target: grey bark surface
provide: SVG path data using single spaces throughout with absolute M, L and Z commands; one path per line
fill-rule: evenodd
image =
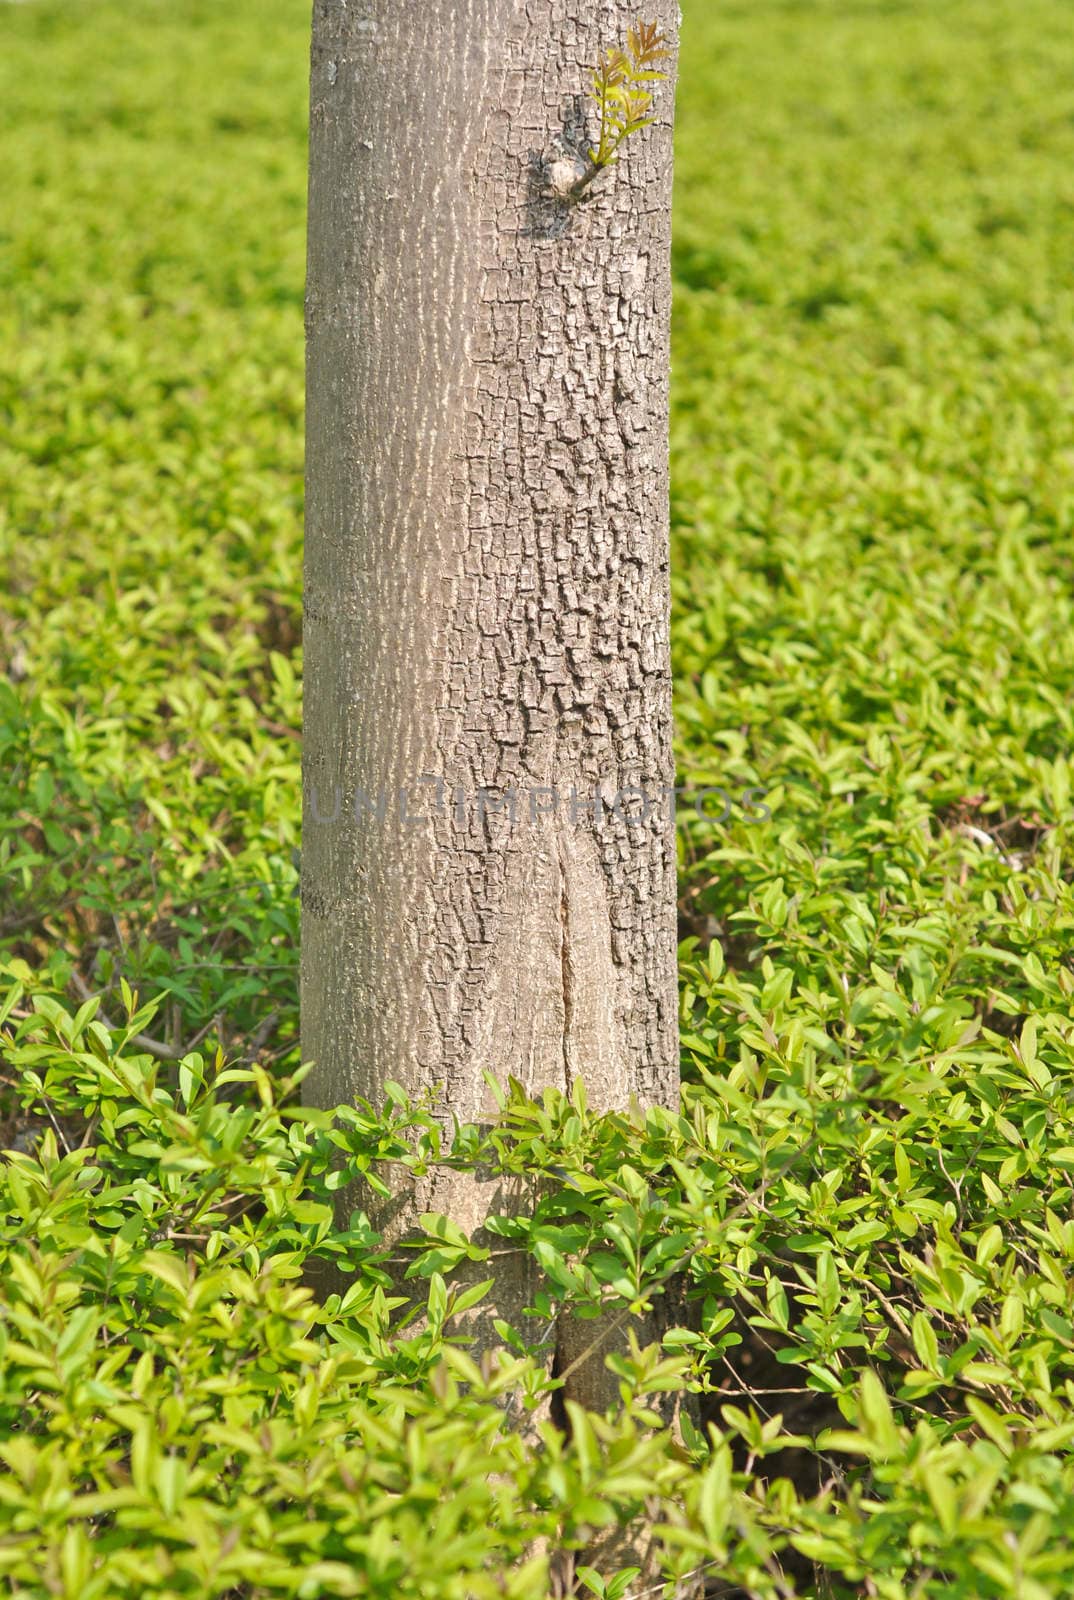
M 415 1093 L 435 1089 L 460 1121 L 491 1121 L 496 1109 L 482 1075 L 516 1076 L 531 1093 L 583 1078 L 593 1107 L 678 1103 L 674 818 L 661 788 L 673 784 L 668 573 L 668 411 L 673 77 L 656 87 L 656 124 L 628 141 L 582 205 L 544 194 L 549 164 L 596 140 L 596 116 L 585 100 L 593 66 L 639 15 L 632 0 L 315 0 L 311 72 L 302 894 L 302 1044 L 311 1099 L 325 1106 L 363 1096 L 379 1104 L 388 1077 Z M 444 1211 L 476 1231 L 487 1213 L 529 1201 L 441 1170 L 395 1196 L 393 1230 L 402 1233 L 418 1210 Z M 594 792 L 611 797 L 633 786 L 662 801 L 646 821 L 628 821 L 631 804 L 593 819 Z M 497 1314 L 510 1317 L 532 1292 L 528 1260 L 497 1277 Z M 642 15 L 675 39 L 678 0 L 646 0 Z M 585 1399 L 613 1398 L 598 1350 Z

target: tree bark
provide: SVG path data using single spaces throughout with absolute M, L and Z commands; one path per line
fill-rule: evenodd
M 490 1121 L 496 1114 L 483 1074 L 567 1090 L 580 1075 L 596 1109 L 678 1102 L 675 876 L 668 572 L 668 417 L 673 65 L 656 91 L 655 124 L 629 140 L 580 205 L 547 192 L 551 165 L 597 141 L 589 81 L 603 49 L 624 41 L 636 0 L 315 0 L 311 82 L 304 681 L 305 699 L 302 891 L 302 1042 L 316 1104 L 382 1098 L 389 1077 L 414 1094 L 439 1088 L 447 1120 Z M 396 1232 L 420 1210 L 444 1211 L 476 1230 L 487 1211 L 527 1201 L 444 1172 L 397 1195 Z M 532 1290 L 526 1263 L 497 1279 L 496 1313 L 510 1318 Z M 678 0 L 646 0 L 641 16 L 675 40 Z M 592 1404 L 608 1389 L 599 1351 L 575 1392 Z

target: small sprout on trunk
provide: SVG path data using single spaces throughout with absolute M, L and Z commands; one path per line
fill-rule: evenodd
M 598 145 L 589 148 L 585 157 L 575 153 L 558 156 L 546 166 L 548 195 L 573 202 L 583 200 L 596 175 L 616 161 L 618 149 L 627 137 L 652 124 L 653 92 L 649 86 L 668 76 L 657 64 L 671 56 L 668 38 L 660 32 L 657 23 L 638 22 L 629 29 L 625 47 L 611 47 L 604 53 L 594 73 L 592 90 L 600 119 Z

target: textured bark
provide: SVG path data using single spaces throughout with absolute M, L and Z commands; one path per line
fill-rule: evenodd
M 302 1053 L 319 1064 L 308 1085 L 318 1104 L 364 1096 L 379 1104 L 386 1077 L 414 1092 L 440 1087 L 447 1116 L 484 1122 L 496 1114 L 482 1072 L 516 1076 L 531 1092 L 583 1078 L 594 1107 L 678 1103 L 674 822 L 662 787 L 673 784 L 669 649 L 667 432 L 672 79 L 657 87 L 656 124 L 628 141 L 582 205 L 546 195 L 549 164 L 596 140 L 595 114 L 585 98 L 594 64 L 639 15 L 632 0 L 315 0 L 311 83 L 302 974 Z M 397 1195 L 392 1230 L 402 1232 L 417 1209 L 443 1210 L 477 1231 L 487 1210 L 527 1204 L 527 1197 L 441 1173 Z M 611 798 L 633 785 L 660 802 L 646 822 L 628 822 L 629 804 L 594 821 L 593 794 Z M 527 1263 L 497 1279 L 497 1313 L 511 1318 L 531 1293 Z M 611 1397 L 599 1350 L 574 1390 L 591 1405 Z M 676 36 L 678 0 L 647 0 L 641 15 Z M 516 817 L 493 801 L 518 790 Z

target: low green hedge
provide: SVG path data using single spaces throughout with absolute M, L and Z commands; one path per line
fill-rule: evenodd
M 1040 1599 L 1074 1587 L 1072 1462 L 1074 1071 L 1071 1022 L 1052 1014 L 1016 1042 L 963 1025 L 927 1063 L 862 1065 L 814 1042 L 795 1016 L 796 997 L 726 976 L 714 947 L 705 961 L 687 956 L 695 1003 L 708 1008 L 692 1044 L 698 1056 L 728 1011 L 740 1016 L 737 1057 L 686 1091 L 681 1115 L 596 1116 L 552 1093 L 537 1105 L 513 1089 L 492 1132 L 463 1127 L 445 1150 L 436 1118 L 394 1090 L 385 1110 L 303 1111 L 288 1080 L 196 1053 L 163 1065 L 134 1043 L 153 1015 L 132 996 L 122 1028 L 104 1027 L 92 999 L 74 1014 L 10 963 L 2 1040 L 21 1108 L 21 1144 L 0 1165 L 0 1571 L 16 1596 L 518 1596 L 547 1594 L 546 1548 L 582 1547 L 588 1529 L 645 1516 L 656 1521 L 670 1578 L 703 1568 L 721 1591 L 780 1597 L 797 1555 L 816 1564 L 820 1594 Z M 407 1271 L 413 1298 L 396 1293 L 378 1238 L 361 1212 L 341 1232 L 333 1222 L 333 1191 L 363 1173 L 377 1181 L 442 1160 L 529 1176 L 535 1202 L 497 1229 L 542 1268 L 532 1323 L 503 1325 L 500 1363 L 475 1367 L 456 1319 L 488 1291 L 490 1278 L 458 1294 L 451 1273 L 477 1251 L 448 1219 L 428 1216 Z M 602 1419 L 574 1411 L 569 1439 L 546 1420 L 528 1435 L 516 1425 L 550 1388 L 541 1340 L 556 1309 L 612 1307 L 629 1318 L 674 1288 L 679 1316 L 662 1343 L 612 1360 L 623 1405 Z M 738 1361 L 747 1347 L 771 1350 L 799 1427 L 794 1432 Z M 693 1390 L 702 1426 L 684 1421 L 684 1445 L 663 1428 L 653 1398 L 667 1389 Z M 301 1277 L 317 1258 L 354 1276 L 350 1289 L 319 1304 Z M 594 1594 L 632 1592 L 629 1569 L 618 1580 L 587 1575 Z M 829 1426 L 802 1426 L 824 1406 Z

